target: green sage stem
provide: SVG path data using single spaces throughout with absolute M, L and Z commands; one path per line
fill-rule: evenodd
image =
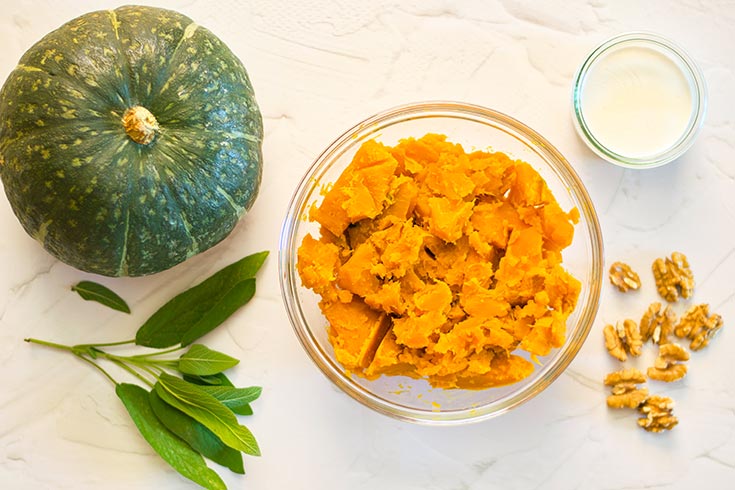
M 30 343 L 41 345 L 57 349 L 71 351 L 69 352 L 74 352 L 74 347 L 66 345 L 56 343 L 32 338 L 25 338 L 24 341 Z
M 103 347 L 116 346 L 130 344 L 134 344 L 135 340 L 133 339 L 129 340 L 116 342 L 101 343 L 89 344 L 81 344 L 74 346 L 78 348 L 97 347 Z
M 147 385 L 152 388 L 155 384 L 151 382 L 137 371 L 128 365 L 124 362 L 116 359 L 109 359 L 109 360 L 128 372 Z
M 146 359 L 152 357 L 163 355 L 178 351 L 187 348 L 182 346 L 172 348 L 161 351 L 145 354 L 141 354 L 130 356 L 130 358 L 141 359 Z
M 88 363 L 97 369 L 105 375 L 109 380 L 113 382 L 113 384 L 117 385 L 118 383 L 107 371 L 95 362 L 92 360 L 87 358 L 80 354 L 76 353 L 74 354 L 80 359 Z

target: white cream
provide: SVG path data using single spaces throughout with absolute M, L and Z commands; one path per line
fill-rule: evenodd
M 582 115 L 590 132 L 606 149 L 628 158 L 641 159 L 662 153 L 673 146 L 685 133 L 695 112 L 692 81 L 672 58 L 652 48 L 636 46 L 621 46 L 600 56 L 590 67 L 583 83 L 580 101 Z

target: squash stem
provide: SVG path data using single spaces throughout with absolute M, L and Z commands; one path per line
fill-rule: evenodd
M 141 106 L 135 106 L 126 110 L 122 117 L 122 123 L 126 133 L 134 142 L 143 145 L 147 145 L 151 143 L 160 127 L 154 115 L 147 109 Z

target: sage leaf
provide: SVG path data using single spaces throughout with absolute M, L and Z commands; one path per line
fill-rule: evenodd
M 185 346 L 190 344 L 204 335 L 208 333 L 221 324 L 242 306 L 250 301 L 254 295 L 256 290 L 255 278 L 250 278 L 235 285 L 212 309 L 207 312 L 186 332 L 181 340 L 181 344 Z
M 194 384 L 206 386 L 210 385 L 213 386 L 223 386 L 234 387 L 233 383 L 230 381 L 224 373 L 219 373 L 212 375 L 205 376 L 193 375 L 183 373 L 183 378 L 187 381 Z
M 162 373 L 154 387 L 157 394 L 167 403 L 185 413 L 204 425 L 218 436 L 226 445 L 250 455 L 260 456 L 258 444 L 250 430 L 239 424 L 234 413 L 213 396 L 205 391 L 201 387 L 166 373 Z
M 162 400 L 155 391 L 150 391 L 149 396 L 149 401 L 155 415 L 170 431 L 182 439 L 203 456 L 215 462 L 228 468 L 235 473 L 244 474 L 243 459 L 240 452 L 226 445 L 212 432 L 203 425 L 181 411 L 169 405 Z
M 189 350 L 180 357 L 178 365 L 178 370 L 182 373 L 201 376 L 212 375 L 222 372 L 238 364 L 239 360 L 217 351 L 212 350 L 201 344 L 193 344 Z
M 227 407 L 234 411 L 232 412 L 238 415 L 247 416 L 253 415 L 253 410 L 250 404 L 248 403 L 249 404 L 244 404 L 231 407 Z
M 192 342 L 216 327 L 250 299 L 254 293 L 254 278 L 269 253 L 265 251 L 250 255 L 224 268 L 197 285 L 179 294 L 165 304 L 158 310 L 141 326 L 136 335 L 136 344 L 144 346 L 162 348 L 173 346 L 182 342 L 189 331 L 196 327 L 196 335 L 193 333 L 187 336 L 185 345 Z M 252 284 L 240 285 L 248 280 L 253 280 Z M 228 294 L 238 286 L 234 295 Z
M 133 384 L 121 383 L 116 386 L 116 394 L 120 398 L 141 434 L 156 452 L 181 475 L 210 490 L 226 490 L 226 485 L 215 471 L 207 467 L 202 456 L 193 449 L 184 441 L 167 429 L 154 413 L 149 400 L 148 392 L 139 386 Z
M 72 287 L 71 290 L 78 293 L 81 298 L 88 301 L 94 301 L 113 309 L 119 311 L 130 314 L 130 309 L 126 302 L 118 295 L 107 287 L 97 283 L 89 281 L 82 281 Z
M 202 389 L 213 396 L 236 414 L 241 415 L 252 415 L 253 413 L 250 403 L 258 398 L 262 392 L 262 388 L 257 386 L 242 388 L 237 388 L 225 386 L 201 386 Z

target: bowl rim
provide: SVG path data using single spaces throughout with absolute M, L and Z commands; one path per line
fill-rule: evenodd
M 354 125 L 331 143 L 314 161 L 300 180 L 289 202 L 279 241 L 279 277 L 282 297 L 290 323 L 309 358 L 330 381 L 355 400 L 378 412 L 400 420 L 429 425 L 457 425 L 481 421 L 500 415 L 533 398 L 561 375 L 580 350 L 590 331 L 597 313 L 602 282 L 603 244 L 600 223 L 587 190 L 573 167 L 551 143 L 531 128 L 506 114 L 478 105 L 455 101 L 438 100 L 416 102 L 400 105 L 375 114 Z M 311 192 L 311 180 L 340 149 L 366 131 L 371 135 L 386 127 L 405 121 L 430 117 L 451 117 L 483 123 L 505 132 L 519 140 L 548 164 L 567 189 L 587 224 L 592 266 L 588 301 L 582 307 L 576 329 L 567 335 L 564 346 L 557 350 L 559 354 L 555 361 L 543 367 L 536 380 L 498 400 L 481 406 L 449 411 L 424 410 L 398 405 L 382 398 L 352 382 L 350 375 L 325 353 L 311 331 L 298 302 L 298 275 L 295 271 L 296 233 L 297 223 L 304 218 L 301 213 L 307 197 Z
M 681 47 L 669 39 L 650 31 L 631 31 L 618 34 L 607 39 L 590 51 L 578 68 L 573 79 L 571 95 L 572 116 L 575 128 L 579 136 L 596 155 L 609 162 L 624 168 L 641 169 L 651 169 L 667 164 L 680 157 L 692 146 L 703 126 L 707 111 L 708 101 L 707 85 L 702 70 L 693 58 Z M 677 61 L 677 65 L 685 76 L 692 81 L 692 110 L 689 123 L 681 137 L 668 148 L 658 153 L 645 158 L 633 158 L 618 153 L 608 148 L 598 140 L 588 126 L 583 113 L 581 100 L 588 72 L 600 58 L 610 51 L 626 44 L 647 46 L 665 53 Z

